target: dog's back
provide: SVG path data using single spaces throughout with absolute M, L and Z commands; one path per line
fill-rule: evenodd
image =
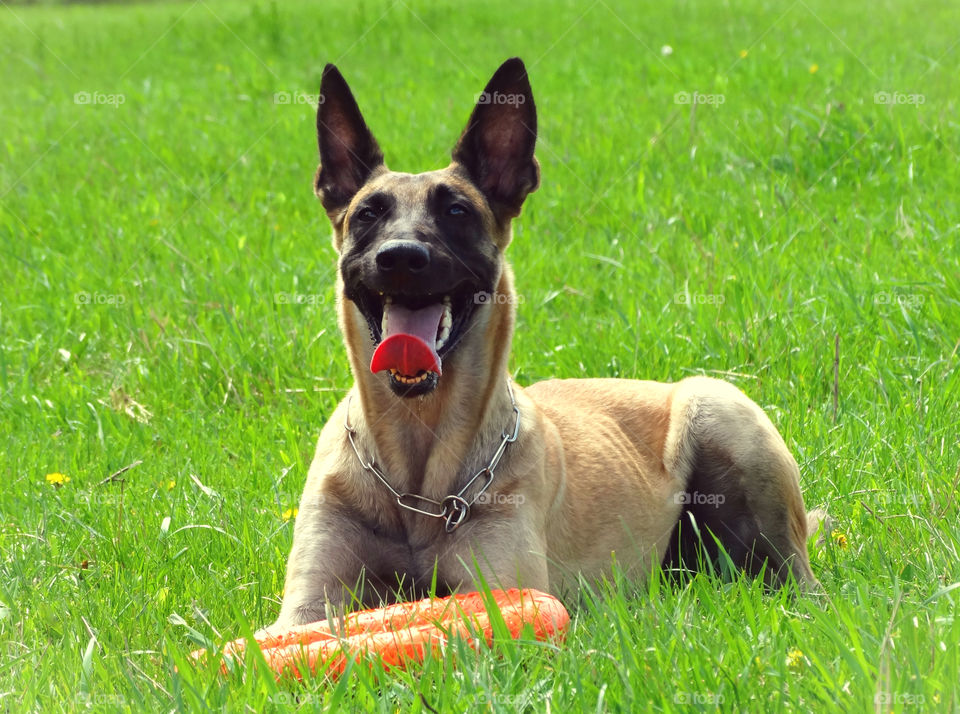
M 564 563 L 576 562 L 580 573 L 596 575 L 609 570 L 612 550 L 624 570 L 641 579 L 656 562 L 696 569 L 704 557 L 718 558 L 717 539 L 734 563 L 756 573 L 768 559 L 770 582 L 781 582 L 790 569 L 802 584 L 816 585 L 808 566 L 805 542 L 808 520 L 800 493 L 796 463 L 764 411 L 732 384 L 707 377 L 691 377 L 675 384 L 619 379 L 550 380 L 532 385 L 524 391 L 556 428 L 552 467 L 563 477 L 562 518 L 549 519 L 548 536 L 552 583 L 563 578 Z

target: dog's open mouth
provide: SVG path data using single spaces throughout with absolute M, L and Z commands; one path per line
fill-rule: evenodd
M 390 295 L 362 289 L 355 301 L 368 324 L 375 349 L 370 366 L 372 373 L 389 371 L 391 388 L 397 393 L 406 397 L 424 394 L 435 388 L 442 371 L 443 361 L 456 347 L 463 335 L 475 308 L 477 291 L 469 287 L 464 287 L 442 294 L 409 295 L 405 294 Z

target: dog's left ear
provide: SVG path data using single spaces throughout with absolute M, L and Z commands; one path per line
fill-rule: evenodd
M 327 64 L 322 75 L 320 101 L 317 114 L 317 131 L 320 160 L 320 166 L 315 177 L 315 191 L 335 226 L 339 223 L 338 215 L 376 170 L 384 168 L 384 157 L 379 145 L 365 123 L 356 101 L 345 80 L 334 64 Z
M 465 129 L 452 153 L 453 162 L 462 166 L 471 179 L 486 196 L 498 220 L 504 221 L 517 216 L 527 195 L 539 186 L 539 165 L 534 155 L 537 132 L 536 110 L 525 66 L 519 58 L 511 58 L 501 65 L 478 98 L 476 106 Z

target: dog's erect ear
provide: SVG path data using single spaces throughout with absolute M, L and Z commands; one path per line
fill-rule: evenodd
M 477 100 L 477 104 L 464 131 L 452 153 L 453 161 L 464 168 L 472 180 L 485 194 L 499 220 L 505 220 L 518 215 L 525 197 L 539 186 L 539 165 L 534 156 L 537 131 L 536 111 L 531 89 L 524 64 L 519 58 L 512 58 L 502 64 Z
M 315 179 L 315 191 L 327 212 L 332 215 L 346 207 L 352 198 L 376 169 L 383 166 L 383 154 L 375 139 L 365 123 L 355 99 L 339 70 L 332 64 L 327 64 L 322 75 L 320 100 L 317 115 L 317 127 L 320 163 Z

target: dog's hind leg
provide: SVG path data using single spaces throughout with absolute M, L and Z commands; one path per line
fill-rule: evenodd
M 714 379 L 695 377 L 679 383 L 673 396 L 670 427 L 665 450 L 665 464 L 684 487 L 678 497 L 685 506 L 664 559 L 664 566 L 695 570 L 705 559 L 713 563 L 725 563 L 725 554 L 735 566 L 754 576 L 762 573 L 767 584 L 780 587 L 792 577 L 803 591 L 815 591 L 820 587 L 809 565 L 807 549 L 808 520 L 799 486 L 799 469 L 783 440 L 763 411 L 733 385 Z

